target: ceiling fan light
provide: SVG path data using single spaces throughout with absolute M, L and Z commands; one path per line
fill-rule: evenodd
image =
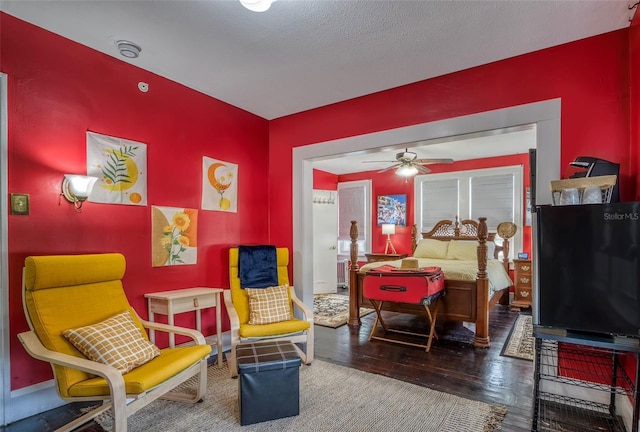
M 415 175 L 418 173 L 418 169 L 413 165 L 402 165 L 396 170 L 396 174 L 400 176 L 406 177 L 410 177 Z

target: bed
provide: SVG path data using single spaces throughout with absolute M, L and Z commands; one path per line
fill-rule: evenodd
M 430 256 L 430 258 L 418 258 L 419 267 L 423 267 L 436 265 L 442 268 L 445 274 L 445 288 L 447 292 L 442 301 L 439 319 L 475 323 L 475 332 L 473 345 L 477 347 L 489 347 L 489 311 L 496 303 L 509 304 L 509 287 L 513 284 L 508 274 L 509 262 L 508 257 L 509 241 L 506 237 L 501 247 L 494 243 L 496 233 L 488 233 L 486 218 L 459 221 L 456 216 L 455 220 L 440 220 L 431 231 L 419 234 L 415 225 L 412 231 L 412 248 L 415 256 Z M 358 233 L 356 221 L 352 221 L 350 236 L 351 240 L 349 277 L 351 287 L 358 288 L 350 290 L 350 314 L 348 322 L 350 326 L 360 326 L 359 311 L 360 306 L 373 307 L 369 301 L 362 296 L 362 284 L 365 273 L 368 269 L 383 265 L 392 265 L 400 267 L 402 260 L 370 263 L 360 268 L 357 263 L 357 241 Z M 384 306 L 385 310 L 405 313 L 424 314 L 424 308 L 419 305 L 387 302 Z M 500 251 L 504 252 L 502 261 L 497 259 Z

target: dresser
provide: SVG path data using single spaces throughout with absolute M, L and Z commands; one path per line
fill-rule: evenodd
M 530 308 L 532 304 L 532 265 L 531 260 L 514 260 L 514 299 L 511 305 L 512 310 L 519 310 L 523 308 Z

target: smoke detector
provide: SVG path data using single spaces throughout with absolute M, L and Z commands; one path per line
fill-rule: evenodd
M 137 58 L 142 50 L 140 46 L 132 42 L 124 40 L 120 40 L 116 42 L 119 53 L 123 56 L 129 58 Z

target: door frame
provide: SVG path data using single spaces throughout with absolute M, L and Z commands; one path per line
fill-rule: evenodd
M 8 164 L 7 119 L 7 75 L 0 72 L 0 329 L 0 383 L 0 425 L 6 424 L 10 401 L 10 358 L 9 339 L 9 311 L 8 302 L 9 298 L 8 279 L 8 242 L 7 238 L 8 228 L 8 191 L 7 186 L 8 176 L 7 172 Z
M 536 176 L 536 204 L 552 204 L 549 181 L 560 178 L 561 136 L 561 98 L 547 100 L 442 120 L 318 143 L 294 148 L 292 173 L 293 195 L 293 230 L 294 284 L 297 294 L 307 306 L 313 307 L 313 282 L 311 272 L 313 264 L 312 214 L 313 160 L 334 157 L 353 152 L 375 152 L 382 148 L 404 148 L 407 143 L 435 139 L 531 124 L 536 124 L 536 147 L 537 151 Z

